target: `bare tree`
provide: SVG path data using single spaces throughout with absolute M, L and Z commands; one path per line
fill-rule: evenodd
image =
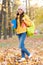
M 10 22 L 11 18 L 11 9 L 10 4 L 10 0 L 8 0 L 8 14 L 9 26 L 9 37 L 12 37 L 12 31 Z
M 1 39 L 1 35 L 2 25 L 2 11 L 0 11 L 0 37 Z
M 2 18 L 4 19 L 3 23 L 4 27 L 4 39 L 8 38 L 7 37 L 7 33 L 6 24 L 7 21 L 6 20 L 6 0 L 3 0 L 2 5 Z

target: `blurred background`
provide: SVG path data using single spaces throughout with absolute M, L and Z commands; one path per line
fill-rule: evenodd
M 43 65 L 43 0 L 0 0 L 0 65 L 1 65 L 2 61 L 4 64 L 2 65 L 6 65 L 6 61 L 8 61 L 5 59 L 9 59 L 8 62 L 9 64 L 7 65 L 14 65 L 16 64 L 10 64 L 12 63 L 16 63 L 16 62 L 14 62 L 12 57 L 14 53 L 14 57 L 15 61 L 17 61 L 18 58 L 19 60 L 20 54 L 20 50 L 18 48 L 19 42 L 17 37 L 15 33 L 15 31 L 16 30 L 12 29 L 11 24 L 11 20 L 15 18 L 16 14 L 16 9 L 17 11 L 18 6 L 23 5 L 25 10 L 25 12 L 35 24 L 35 31 L 34 35 L 30 37 L 26 37 L 25 43 L 27 43 L 25 45 L 27 49 L 31 52 L 34 52 L 34 54 L 31 60 L 29 60 L 29 63 L 30 64 L 26 63 L 28 60 L 26 62 L 23 62 L 27 64 L 19 64 L 18 63 L 18 61 L 17 64 L 16 65 L 25 65 L 29 64 L 27 65 L 31 64 L 29 65 Z
M 36 29 L 35 32 L 37 34 L 42 34 L 43 36 L 43 0 L 35 0 L 37 1 L 33 0 L 0 0 L 0 38 L 1 38 L 7 39 L 7 37 L 13 37 L 11 36 L 15 34 L 15 33 L 14 29 L 13 31 L 10 24 L 12 19 L 14 19 L 16 14 L 16 9 L 17 11 L 18 6 L 23 5 L 25 10 L 25 12 L 30 18 L 30 19 L 34 21 Z

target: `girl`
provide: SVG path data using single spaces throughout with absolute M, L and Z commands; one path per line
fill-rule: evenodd
M 19 45 L 20 49 L 21 47 L 21 52 L 22 58 L 18 61 L 24 61 L 25 59 L 25 54 L 27 54 L 29 58 L 33 55 L 30 54 L 30 51 L 29 53 L 25 47 L 25 44 L 24 44 L 26 37 L 26 28 L 27 26 L 31 26 L 31 24 L 32 26 L 31 21 L 27 15 L 26 15 L 24 10 L 26 10 L 22 7 L 24 6 L 19 6 L 17 12 L 18 12 L 16 16 L 17 24 L 16 32 L 19 39 L 20 44 Z

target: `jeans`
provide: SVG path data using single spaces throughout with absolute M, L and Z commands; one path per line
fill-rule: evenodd
M 24 42 L 26 37 L 26 32 L 24 33 L 18 34 L 19 42 L 20 42 L 19 47 L 20 48 L 21 48 L 22 59 L 23 58 L 25 58 L 25 54 L 27 54 L 29 57 L 30 54 L 25 47 L 25 46 Z

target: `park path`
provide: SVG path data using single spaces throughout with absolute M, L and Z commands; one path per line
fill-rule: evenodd
M 43 65 L 43 38 L 29 38 L 27 37 L 25 41 L 25 45 L 28 50 L 30 51 L 30 53 L 34 53 L 32 57 L 32 60 L 28 59 L 28 57 L 26 56 L 26 60 L 24 62 L 20 63 L 17 60 L 21 58 L 21 52 L 20 52 L 20 49 L 18 48 L 18 44 L 19 44 L 18 38 L 17 37 L 9 38 L 7 40 L 0 39 L 0 63 L 2 63 L 3 65 Z M 9 59 L 9 58 L 11 58 Z M 3 62 L 5 62 L 3 63 Z M 5 63 L 5 64 L 4 64 Z M 8 63 L 8 64 L 7 64 Z

